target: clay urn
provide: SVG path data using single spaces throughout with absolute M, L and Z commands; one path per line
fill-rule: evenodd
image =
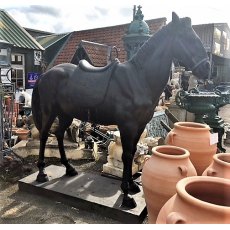
M 160 146 L 157 146 L 152 149 L 152 155 L 146 158 L 146 161 L 143 166 L 141 179 L 143 188 L 144 196 L 146 203 L 148 214 L 148 223 L 155 223 L 158 214 L 160 210 L 167 200 L 171 197 L 176 193 L 176 183 L 183 178 L 197 175 L 196 171 L 194 167 L 189 158 L 190 154 L 188 150 L 175 146 L 164 145 Z
M 218 153 L 213 156 L 213 160 L 212 162 L 203 173 L 202 175 L 205 176 L 210 176 L 219 177 L 223 178 L 230 179 L 230 153 Z
M 210 128 L 208 125 L 194 122 L 176 122 L 173 128 L 167 135 L 165 139 L 165 143 L 169 145 L 173 145 L 187 149 L 190 153 L 190 159 L 197 171 L 197 175 L 201 175 L 204 171 L 211 163 L 213 159 L 213 155 L 217 153 L 217 142 L 215 139 L 215 134 L 210 134 Z
M 21 140 L 27 140 L 30 132 L 31 131 L 26 129 L 20 128 L 19 129 L 15 131 L 15 135 L 17 135 L 20 141 Z
M 176 188 L 176 194 L 167 201 L 164 205 L 160 211 L 156 221 L 157 224 L 230 224 L 230 180 L 222 178 L 217 177 L 201 176 L 195 176 L 191 177 L 184 178 L 177 183 Z

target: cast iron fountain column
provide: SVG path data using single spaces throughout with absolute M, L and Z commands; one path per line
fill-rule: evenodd
M 133 15 L 133 20 L 130 24 L 126 35 L 123 37 L 124 45 L 125 49 L 127 53 L 127 59 L 129 60 L 140 48 L 149 38 L 150 36 L 149 31 L 149 27 L 147 23 L 143 20 L 144 16 L 142 13 L 141 8 L 141 6 L 138 6 L 138 10 L 136 12 L 136 6 L 134 6 Z

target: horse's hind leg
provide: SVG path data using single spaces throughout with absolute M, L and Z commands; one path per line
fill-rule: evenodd
M 53 115 L 48 116 L 47 114 L 43 116 L 42 124 L 42 128 L 39 130 L 40 138 L 40 144 L 39 155 L 39 159 L 37 165 L 37 166 L 39 169 L 39 173 L 38 173 L 36 181 L 40 182 L 44 182 L 48 181 L 48 177 L 44 170 L 45 166 L 44 156 L 45 148 L 48 137 L 48 133 L 53 122 L 55 118 L 55 116 Z
M 71 125 L 72 121 L 72 118 L 61 116 L 59 116 L 59 125 L 55 133 L 58 143 L 59 150 L 61 158 L 61 162 L 66 168 L 66 175 L 69 176 L 74 176 L 78 174 L 74 167 L 69 163 L 65 153 L 63 140 L 64 138 L 64 134 L 67 128 Z

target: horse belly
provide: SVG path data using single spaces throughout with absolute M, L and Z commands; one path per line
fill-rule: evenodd
M 98 106 L 86 107 L 80 103 L 80 105 L 76 101 L 71 104 L 67 104 L 65 103 L 62 107 L 62 112 L 74 118 L 76 118 L 80 120 L 103 125 L 114 125 L 116 124 L 115 117 L 113 111 L 113 109 L 109 108 L 106 109 L 106 108 L 99 105 Z

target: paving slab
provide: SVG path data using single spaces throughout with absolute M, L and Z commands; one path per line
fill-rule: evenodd
M 76 208 L 81 209 L 81 208 L 90 212 L 96 212 L 107 217 L 117 220 L 123 223 L 135 224 L 136 223 L 142 223 L 147 215 L 146 205 L 143 193 L 142 187 L 140 186 L 141 191 L 133 196 L 137 204 L 137 207 L 133 209 L 127 209 L 120 207 L 123 197 L 120 187 L 121 181 L 113 178 L 103 176 L 99 174 L 90 172 L 78 172 L 79 174 L 73 177 L 69 177 L 65 176 L 65 167 L 59 166 L 51 165 L 45 168 L 45 170 L 49 177 L 49 182 L 41 183 L 36 182 L 36 177 L 38 172 L 32 174 L 18 181 L 19 191 L 22 191 L 47 197 L 54 200 L 59 201 Z M 140 181 L 140 177 L 135 180 Z

